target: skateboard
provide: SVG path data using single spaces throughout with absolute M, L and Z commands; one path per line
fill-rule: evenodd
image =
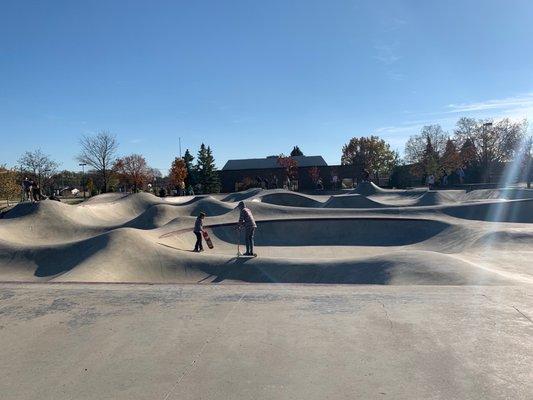
M 208 234 L 207 231 L 203 231 L 202 234 L 204 239 L 206 243 L 210 250 L 214 248 L 214 246 L 211 239 Z

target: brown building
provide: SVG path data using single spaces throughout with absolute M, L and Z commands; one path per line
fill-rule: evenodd
M 278 156 L 270 156 L 265 158 L 229 160 L 219 173 L 222 192 L 231 192 L 243 190 L 253 187 L 283 188 L 287 178 L 285 170 L 278 163 Z M 316 167 L 319 172 L 323 187 L 327 190 L 344 187 L 351 187 L 355 179 L 360 179 L 361 169 L 352 165 L 342 165 L 328 166 L 322 156 L 294 156 L 293 159 L 297 162 L 298 168 L 297 176 L 290 181 L 295 190 L 302 191 L 316 190 L 317 186 L 310 175 L 310 169 Z M 335 176 L 337 183 L 334 185 Z

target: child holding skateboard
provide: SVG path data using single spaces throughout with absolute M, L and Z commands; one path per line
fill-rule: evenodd
M 200 213 L 195 222 L 195 224 L 193 232 L 195 233 L 196 237 L 196 243 L 194 248 L 194 252 L 202 252 L 203 250 L 202 239 L 202 235 L 204 231 L 203 228 L 203 219 L 204 219 L 206 215 L 204 212 L 200 212 Z
M 251 256 L 256 257 L 257 255 L 253 252 L 254 242 L 254 233 L 257 226 L 255 222 L 254 218 L 250 209 L 244 206 L 246 205 L 242 201 L 237 205 L 240 210 L 239 225 L 240 230 L 244 225 L 245 231 L 246 252 L 243 256 Z

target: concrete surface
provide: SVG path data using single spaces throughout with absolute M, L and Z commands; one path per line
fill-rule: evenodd
M 170 283 L 215 282 L 333 283 L 401 285 L 503 285 L 533 283 L 533 190 L 513 188 L 469 191 L 385 190 L 371 184 L 361 184 L 353 193 L 338 195 L 307 195 L 281 190 L 254 190 L 226 195 L 167 198 L 161 199 L 147 193 L 99 195 L 77 206 L 51 201 L 18 205 L 0 218 L 0 281 L 137 282 Z M 238 200 L 245 200 L 258 222 L 256 237 L 257 259 L 236 258 L 238 237 L 235 227 L 239 214 L 236 208 Z M 202 210 L 208 213 L 205 225 L 216 247 L 201 254 L 192 253 L 195 237 L 192 232 L 195 217 Z
M 19 284 L 0 284 L 0 398 L 8 400 L 119 399 L 307 399 L 531 399 L 533 395 L 533 293 L 530 286 L 395 286 L 301 285 L 187 285 Z

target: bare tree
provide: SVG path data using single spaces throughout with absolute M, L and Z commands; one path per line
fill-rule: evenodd
M 477 120 L 470 118 L 461 118 L 457 123 L 454 133 L 457 141 L 463 148 L 468 146 L 470 159 L 465 161 L 479 168 L 482 179 L 490 181 L 491 171 L 495 164 L 509 162 L 519 155 L 519 148 L 525 135 L 527 128 L 527 120 L 519 121 L 518 122 L 505 118 L 495 122 L 484 120 Z
M 106 192 L 108 188 L 109 180 L 112 171 L 112 167 L 115 161 L 118 144 L 116 136 L 106 131 L 102 131 L 97 134 L 92 136 L 83 136 L 80 140 L 80 144 L 82 148 L 81 152 L 77 157 L 77 161 L 90 165 L 101 176 L 103 184 L 102 192 Z
M 440 125 L 436 124 L 437 125 L 428 125 L 423 127 L 418 135 L 411 136 L 406 143 L 405 148 L 405 157 L 407 162 L 413 164 L 422 163 L 427 156 L 427 151 L 428 145 L 430 145 L 436 156 L 441 156 L 445 151 L 448 135 L 445 131 L 443 131 Z
M 533 177 L 533 134 L 524 139 L 523 144 L 521 151 L 522 167 L 522 173 L 527 185 L 527 189 L 531 188 L 531 181 Z
M 18 162 L 20 165 L 22 170 L 27 173 L 32 175 L 34 179 L 36 179 L 40 187 L 42 188 L 44 183 L 53 175 L 55 174 L 59 164 L 50 158 L 50 156 L 44 153 L 39 149 L 32 151 L 27 151 L 19 158 Z
M 465 143 L 469 142 L 473 146 L 475 161 L 486 168 L 490 163 L 511 161 L 515 155 L 520 143 L 524 137 L 527 129 L 527 120 L 516 122 L 506 118 L 496 122 L 477 120 L 470 118 L 461 118 L 457 123 L 454 133 L 458 143 L 461 147 Z

